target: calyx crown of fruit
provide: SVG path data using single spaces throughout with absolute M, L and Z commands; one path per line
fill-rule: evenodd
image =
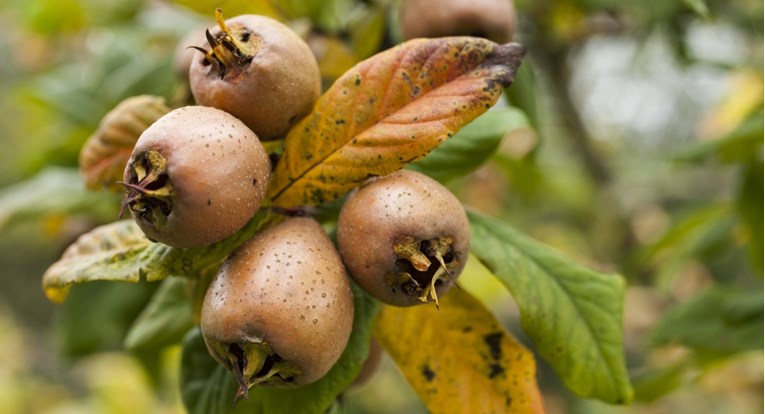
M 251 39 L 252 34 L 245 30 L 237 39 L 237 33 L 231 30 L 226 23 L 220 8 L 217 8 L 215 13 L 216 21 L 221 31 L 214 36 L 207 28 L 205 34 L 211 49 L 208 51 L 198 46 L 190 46 L 190 48 L 196 49 L 203 53 L 206 61 L 213 66 L 213 70 L 217 71 L 222 80 L 231 68 L 246 66 L 252 59 L 259 45 L 259 42 L 252 42 Z

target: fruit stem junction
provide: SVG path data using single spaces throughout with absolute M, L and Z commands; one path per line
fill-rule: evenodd
M 429 240 L 420 241 L 409 235 L 405 240 L 393 246 L 394 253 L 399 261 L 403 260 L 407 264 L 411 266 L 410 272 L 405 271 L 391 279 L 391 283 L 405 285 L 405 290 L 418 294 L 418 300 L 427 303 L 431 298 L 439 309 L 440 307 L 436 290 L 436 283 L 445 279 L 444 275 L 454 282 L 453 277 L 446 264 L 452 261 L 452 250 L 453 239 L 449 237 L 441 237 Z M 432 270 L 433 260 L 437 262 L 439 266 Z M 439 268 L 444 271 L 439 273 Z
M 158 151 L 150 150 L 143 154 L 136 156 L 129 166 L 130 172 L 127 182 L 120 183 L 127 189 L 127 194 L 121 205 L 120 217 L 124 212 L 125 208 L 129 209 L 138 217 L 157 226 L 165 222 L 172 209 L 173 188 L 167 172 L 167 161 Z
M 285 360 L 271 350 L 270 346 L 261 339 L 254 340 L 246 339 L 241 342 L 228 344 L 216 344 L 214 351 L 217 356 L 234 375 L 239 386 L 235 396 L 234 405 L 242 398 L 249 399 L 249 388 L 256 384 L 273 385 L 280 385 L 292 383 L 294 378 L 302 372 L 296 365 Z
M 216 8 L 215 16 L 220 32 L 214 35 L 208 30 L 205 31 L 206 38 L 211 48 L 209 51 L 197 46 L 190 46 L 190 48 L 196 49 L 204 54 L 205 61 L 209 63 L 218 74 L 219 78 L 223 79 L 230 70 L 247 66 L 259 48 L 261 43 L 258 38 L 254 39 L 252 34 L 244 28 L 235 27 L 236 31 L 231 29 L 227 24 L 220 8 Z

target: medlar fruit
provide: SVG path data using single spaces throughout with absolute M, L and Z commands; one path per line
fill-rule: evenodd
M 434 8 L 434 2 L 427 0 L 403 0 L 399 10 L 401 34 L 405 40 L 421 37 L 435 37 L 465 35 L 483 37 L 501 44 L 511 42 L 514 33 L 516 16 L 513 0 L 440 0 Z
M 438 296 L 444 294 L 455 282 L 468 259 L 470 231 L 466 213 L 457 198 L 438 182 L 420 173 L 408 170 L 402 170 L 387 176 L 373 179 L 351 192 L 342 207 L 337 224 L 337 239 L 340 254 L 352 278 L 372 296 L 386 303 L 397 306 L 408 306 L 433 300 L 438 306 Z
M 298 386 L 314 382 L 324 376 L 338 360 L 348 342 L 352 328 L 354 309 L 353 296 L 345 269 L 334 246 L 318 222 L 311 218 L 294 217 L 263 231 L 235 250 L 222 266 L 206 293 L 201 312 L 201 331 L 211 355 L 219 362 L 234 373 L 240 385 L 238 396 L 248 397 L 248 388 L 256 384 L 279 387 Z
M 143 132 L 137 141 L 124 172 L 124 184 L 127 193 L 123 203 L 148 238 L 176 247 L 189 248 L 212 244 L 234 233 L 245 225 L 257 211 L 264 197 L 270 174 L 270 160 L 257 136 L 238 119 L 218 109 L 199 106 L 189 106 L 174 110 L 163 116 Z
M 241 15 L 224 21 L 218 9 L 215 15 L 220 28 L 206 33 L 209 45 L 199 49 L 204 55 L 192 61 L 189 74 L 192 93 L 198 104 L 220 108 L 239 118 L 263 140 L 275 139 L 285 135 L 291 126 L 310 112 L 321 91 L 321 80 L 318 65 L 310 49 L 304 41 L 288 27 L 268 17 L 256 15 Z

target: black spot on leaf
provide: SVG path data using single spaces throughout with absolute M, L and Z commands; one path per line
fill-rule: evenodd
M 422 368 L 421 372 L 426 381 L 430 382 L 434 379 L 436 374 L 428 365 L 424 365 Z
M 484 340 L 487 345 L 490 354 L 493 359 L 497 360 L 501 359 L 502 354 L 501 343 L 503 332 L 494 332 L 484 336 Z
M 505 368 L 500 365 L 500 364 L 497 363 L 493 363 L 489 365 L 489 377 L 490 379 L 494 379 L 496 377 L 505 373 Z

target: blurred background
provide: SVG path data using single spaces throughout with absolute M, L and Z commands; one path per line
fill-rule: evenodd
M 514 39 L 529 49 L 516 81 L 497 105 L 517 107 L 527 115 L 530 127 L 510 131 L 489 163 L 450 186 L 466 204 L 503 219 L 537 239 L 596 269 L 621 273 L 628 281 L 624 319 L 628 364 L 637 399 L 631 407 L 613 407 L 569 394 L 540 359 L 539 380 L 549 413 L 755 413 L 763 411 L 763 6 L 759 0 L 648 0 L 634 3 L 610 0 L 516 0 Z M 0 153 L 0 413 L 183 413 L 177 392 L 179 348 L 126 352 L 123 343 L 126 333 L 157 287 L 151 284 L 92 283 L 76 286 L 63 306 L 47 302 L 40 286 L 43 272 L 79 234 L 118 217 L 120 195 L 86 191 L 77 168 L 80 149 L 105 114 L 126 97 L 144 94 L 163 96 L 169 106 L 181 106 L 190 99 L 184 77 L 176 68 L 179 41 L 188 33 L 213 24 L 213 9 L 220 6 L 228 16 L 251 11 L 281 19 L 307 40 L 319 60 L 326 87 L 354 63 L 403 40 L 397 0 L 267 1 L 157 0 L 0 0 L 0 129 L 3 149 Z M 424 408 L 387 357 L 366 386 L 347 391 L 342 400 L 347 413 L 424 412 Z M 524 339 L 512 298 L 488 277 L 465 280 L 466 288 L 484 298 L 496 316 L 520 339 Z

